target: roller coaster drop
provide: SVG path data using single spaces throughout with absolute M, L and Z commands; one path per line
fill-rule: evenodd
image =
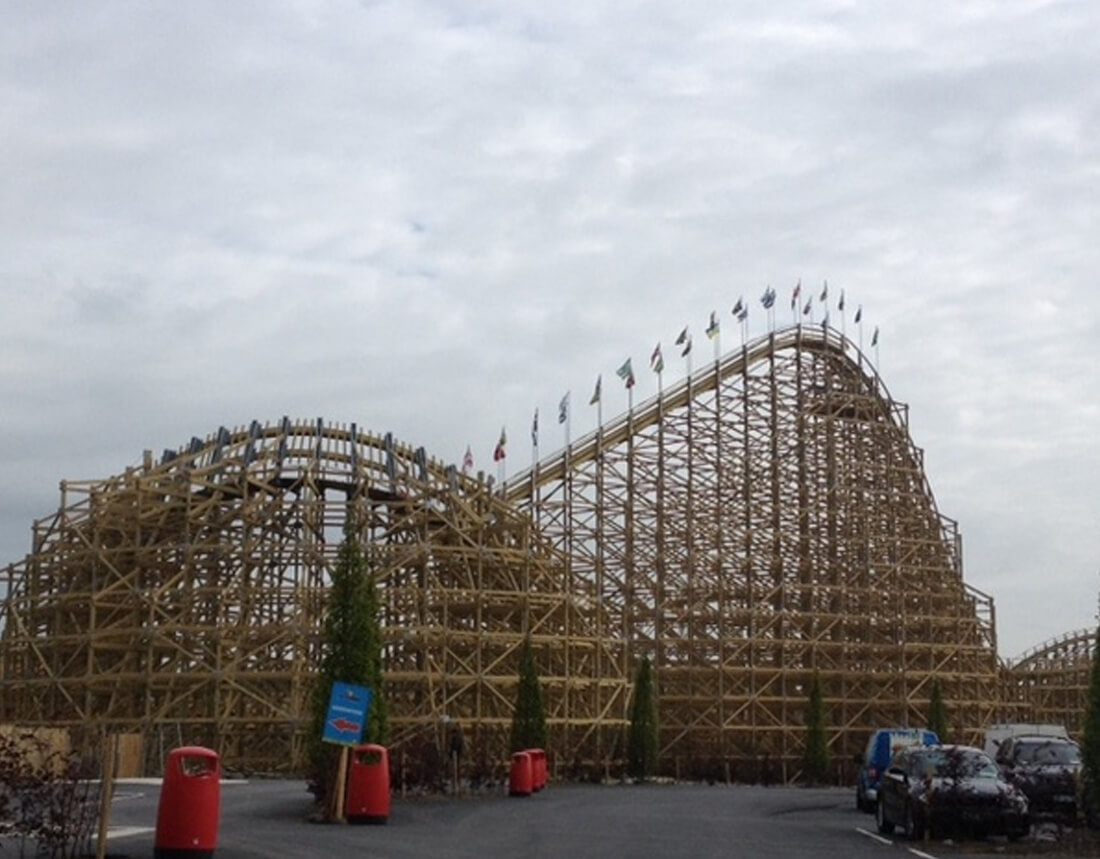
M 635 660 L 648 655 L 657 669 L 662 765 L 744 767 L 766 755 L 794 777 L 802 751 L 809 684 L 816 671 L 825 691 L 830 752 L 848 760 L 874 726 L 925 722 L 933 677 L 941 681 L 957 737 L 972 738 L 998 716 L 1005 682 L 997 659 L 992 599 L 964 583 L 956 524 L 940 515 L 907 427 L 906 407 L 894 402 L 858 348 L 834 331 L 794 326 L 752 341 L 498 487 L 473 479 L 409 446 L 350 426 L 288 420 L 219 433 L 103 481 L 63 484 L 59 512 L 34 526 L 32 554 L 6 569 L 7 593 L 0 615 L 0 721 L 141 731 L 154 765 L 158 737 L 213 746 L 235 768 L 275 771 L 300 767 L 328 575 L 349 509 L 360 520 L 382 598 L 387 694 L 396 748 L 435 739 L 444 720 L 459 720 L 474 759 L 504 760 L 522 641 L 530 635 L 538 661 L 551 733 L 551 755 L 561 763 L 598 764 L 619 754 Z

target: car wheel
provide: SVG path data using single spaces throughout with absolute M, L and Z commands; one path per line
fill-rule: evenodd
M 907 804 L 906 811 L 905 829 L 908 839 L 916 841 L 922 839 L 924 832 L 923 822 L 914 812 L 912 804 Z
M 881 793 L 880 794 L 875 809 L 876 824 L 879 831 L 884 834 L 891 834 L 895 827 L 894 823 L 886 819 L 884 804 Z
M 864 796 L 861 787 L 857 786 L 856 797 L 856 807 L 858 811 L 863 812 L 870 811 L 869 805 Z

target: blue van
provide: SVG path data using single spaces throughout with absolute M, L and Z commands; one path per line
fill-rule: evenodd
M 859 810 L 874 813 L 881 779 L 895 753 L 902 748 L 914 745 L 936 745 L 940 742 L 938 736 L 930 730 L 898 727 L 876 730 L 870 738 L 862 759 L 857 754 L 857 762 L 860 766 L 857 782 L 856 805 Z

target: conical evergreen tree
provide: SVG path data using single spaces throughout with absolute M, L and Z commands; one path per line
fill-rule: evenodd
M 815 670 L 812 681 L 808 701 L 806 744 L 804 766 L 807 781 L 813 784 L 822 783 L 828 779 L 829 762 L 825 729 L 825 713 L 823 692 L 819 674 Z
M 540 685 L 530 639 L 526 637 L 521 653 L 517 694 L 511 729 L 510 746 L 512 752 L 534 748 L 545 749 L 547 744 L 547 728 L 543 708 Z
M 933 681 L 928 717 L 928 728 L 937 735 L 941 743 L 950 743 L 947 710 L 943 695 L 942 686 L 938 678 Z
M 653 774 L 656 769 L 658 750 L 658 727 L 656 701 L 651 665 L 648 656 L 640 662 L 636 674 L 631 710 L 627 747 L 627 775 L 636 779 L 643 779 Z
M 1098 626 L 1095 645 L 1092 656 L 1082 744 L 1083 772 L 1083 802 L 1086 820 L 1091 828 L 1100 828 L 1100 626 Z
M 333 682 L 337 681 L 371 687 L 372 699 L 365 736 L 373 741 L 384 741 L 386 737 L 386 710 L 383 692 L 377 598 L 372 577 L 355 527 L 349 521 L 332 572 L 322 633 L 320 667 L 314 683 L 312 695 L 312 724 L 309 740 L 310 774 L 311 789 L 319 800 L 329 795 L 336 775 L 337 747 L 321 741 Z
M 388 708 L 383 686 L 382 641 L 381 637 L 380 608 L 377 589 L 373 571 L 376 565 L 367 563 L 364 570 L 364 580 L 362 586 L 365 591 L 366 612 L 369 640 L 367 644 L 368 664 L 365 680 L 365 684 L 372 690 L 372 700 L 365 733 L 365 742 L 387 745 L 389 738 Z

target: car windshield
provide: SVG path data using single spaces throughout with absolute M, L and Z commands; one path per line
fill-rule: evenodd
M 1080 755 L 1077 746 L 1071 743 L 1061 742 L 1043 742 L 1041 743 L 1028 743 L 1020 744 L 1015 755 L 1015 762 L 1022 764 L 1049 765 L 1074 765 L 1080 763 Z
M 948 749 L 928 749 L 914 756 L 914 770 L 923 776 L 954 778 L 999 778 L 999 771 L 995 763 L 985 754 L 976 750 Z

